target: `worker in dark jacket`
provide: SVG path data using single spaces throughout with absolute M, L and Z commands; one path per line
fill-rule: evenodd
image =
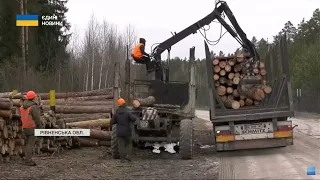
M 146 40 L 144 38 L 140 38 L 139 40 L 139 44 L 137 44 L 133 50 L 131 57 L 132 55 L 132 57 L 135 61 L 136 62 L 140 64 L 146 64 L 146 67 L 148 72 L 150 71 L 151 61 L 150 56 L 149 54 L 145 52 L 145 48 Z
M 26 99 L 23 103 L 23 104 L 20 108 L 20 113 L 23 130 L 26 140 L 24 147 L 25 164 L 29 166 L 35 166 L 36 164 L 32 159 L 32 151 L 37 139 L 34 135 L 34 130 L 37 129 L 42 129 L 42 126 L 40 118 L 40 110 L 38 105 L 34 100 L 36 96 L 35 92 L 33 91 L 28 91 L 25 97 Z
M 132 124 L 136 121 L 136 117 L 132 114 L 131 114 L 130 110 L 126 107 L 125 103 L 126 103 L 124 99 L 120 98 L 117 103 L 119 107 L 116 111 L 112 119 L 112 124 L 116 124 L 116 133 L 118 144 L 119 151 L 121 162 L 122 162 L 126 161 L 124 160 L 131 161 L 132 145 Z

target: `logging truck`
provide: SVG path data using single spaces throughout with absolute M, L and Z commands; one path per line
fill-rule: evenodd
M 264 63 L 261 61 L 255 71 L 255 76 L 250 76 L 247 81 L 243 85 L 238 77 L 245 76 L 248 70 L 242 63 L 246 60 L 243 55 L 234 57 L 212 57 L 210 53 L 207 45 L 205 45 L 209 89 L 210 105 L 210 118 L 213 124 L 215 147 L 217 151 L 223 151 L 243 149 L 263 148 L 274 147 L 283 147 L 289 145 L 293 145 L 293 130 L 292 121 L 288 120 L 288 117 L 294 116 L 293 103 L 291 88 L 286 40 L 285 34 L 278 45 L 274 47 L 270 47 Z M 249 78 L 262 82 L 257 84 L 251 84 Z M 229 64 L 231 68 L 227 70 L 224 64 Z M 226 73 L 221 74 L 221 69 L 226 70 Z M 221 68 L 221 63 L 225 67 Z M 242 64 L 241 66 L 237 66 L 237 64 Z

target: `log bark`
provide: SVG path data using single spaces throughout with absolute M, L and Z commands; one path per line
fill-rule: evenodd
M 82 114 L 86 113 L 90 114 L 95 113 L 112 113 L 112 109 L 111 107 L 103 106 L 60 106 L 56 105 L 55 108 L 56 113 L 71 114 Z
M 69 102 L 88 101 L 112 101 L 113 97 L 114 96 L 108 95 L 101 95 L 97 96 L 92 96 L 78 97 L 74 97 L 62 99 L 56 99 L 56 104 L 63 103 L 61 104 Z M 42 103 L 45 104 L 49 104 L 50 100 L 42 100 Z
M 90 132 L 90 138 L 98 139 L 99 140 L 110 141 L 111 139 L 111 131 L 107 131 L 101 130 L 91 129 Z
M 138 98 L 134 99 L 132 103 L 134 105 L 132 106 L 136 108 L 142 106 L 140 107 L 148 106 L 152 106 L 155 102 L 155 98 L 152 96 L 150 96 L 146 98 Z
M 227 99 L 228 100 L 223 101 L 224 105 L 229 108 L 235 109 L 239 109 L 240 107 L 240 103 L 239 102 L 235 100 L 231 100 Z
M 98 144 L 100 146 L 105 146 L 110 147 L 111 146 L 111 142 L 109 141 L 99 141 Z
M 23 146 L 25 144 L 25 140 L 23 139 L 15 139 L 15 145 Z
M 246 96 L 247 97 L 249 97 L 251 99 L 261 101 L 265 96 L 265 94 L 263 90 L 257 87 L 253 87 L 244 89 L 239 88 L 238 91 L 239 93 Z
M 245 101 L 245 105 L 250 106 L 253 104 L 253 100 L 249 98 L 246 98 Z
M 95 127 L 108 128 L 110 125 L 110 119 L 97 119 L 99 120 L 95 120 L 83 121 L 79 122 L 67 123 L 67 126 L 70 126 L 82 128 L 88 128 Z
M 13 106 L 13 101 L 7 98 L 0 98 L 0 109 L 7 110 L 11 110 Z
M 12 99 L 13 103 L 13 106 L 19 107 L 22 106 L 23 102 L 21 99 Z
M 12 117 L 12 110 L 4 110 L 0 109 L 0 117 L 5 118 L 7 118 L 11 119 Z
M 76 92 L 67 92 L 55 93 L 56 100 L 57 99 L 73 97 L 78 97 L 91 96 L 108 95 L 112 95 L 113 89 L 111 88 L 106 88 L 108 89 L 103 89 L 90 91 Z M 48 93 L 38 93 L 38 95 L 40 95 L 42 100 L 48 100 L 50 94 Z
M 0 98 L 11 98 L 13 94 L 13 92 L 2 92 L 4 93 L 0 93 Z
M 88 119 L 92 117 L 92 118 L 97 119 L 101 118 L 102 117 L 109 117 L 110 113 L 100 113 L 90 114 L 84 113 L 82 114 L 56 114 L 56 118 L 59 119 L 72 118 L 83 117 L 87 117 Z M 97 118 L 94 118 L 95 117 Z
M 87 138 L 79 137 L 80 146 L 84 146 L 91 147 L 98 146 L 99 140 L 94 139 L 90 138 Z
M 87 100 L 89 101 L 60 101 L 56 102 L 56 105 L 60 105 L 77 106 L 94 106 L 98 105 L 113 106 L 113 101 L 111 100 L 97 100 L 93 101 Z M 45 100 L 47 101 L 42 101 L 43 106 L 44 105 L 48 105 L 50 104 L 49 101 Z
M 110 114 L 106 115 L 96 115 L 94 114 L 90 117 L 91 116 L 81 117 L 67 118 L 59 119 L 65 121 L 67 123 L 78 122 L 92 120 L 100 119 L 104 119 L 111 118 L 111 115 Z

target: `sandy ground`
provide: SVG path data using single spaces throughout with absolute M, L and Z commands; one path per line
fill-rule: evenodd
M 133 156 L 133 162 L 124 164 L 120 163 L 119 160 L 115 160 L 111 158 L 111 154 L 108 148 L 85 148 L 69 150 L 64 151 L 58 155 L 50 157 L 36 157 L 35 160 L 39 165 L 35 167 L 27 167 L 23 165 L 20 159 L 3 164 L 0 163 L 0 178 L 18 178 L 65 179 L 96 179 L 100 178 L 109 179 L 157 179 L 199 179 L 199 177 L 206 179 L 217 179 L 218 175 L 218 159 L 211 148 L 199 148 L 203 145 L 212 145 L 212 138 L 210 138 L 210 126 L 207 125 L 207 121 L 199 119 L 195 119 L 195 128 L 196 142 L 194 158 L 191 160 L 181 160 L 178 154 L 170 154 L 166 152 L 159 154 L 153 154 L 150 149 L 144 149 L 142 150 L 134 149 Z
M 294 145 L 281 148 L 276 148 L 262 149 L 227 152 L 217 153 L 216 155 L 219 159 L 219 179 L 320 179 L 320 175 L 312 176 L 307 176 L 306 171 L 308 166 L 315 166 L 319 172 L 320 164 L 320 115 L 304 113 L 296 113 L 296 117 L 291 119 L 295 125 L 299 125 L 294 130 Z M 204 111 L 198 111 L 197 113 L 199 118 L 208 119 L 208 112 Z

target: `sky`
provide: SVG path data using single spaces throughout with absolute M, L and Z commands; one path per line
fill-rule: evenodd
M 171 32 L 179 32 L 201 19 L 214 10 L 214 0 L 163 0 L 159 1 L 151 0 L 118 0 L 114 1 L 102 0 L 70 0 L 67 4 L 69 11 L 67 14 L 67 19 L 72 25 L 71 33 L 76 29 L 82 38 L 89 20 L 93 14 L 99 21 L 105 20 L 118 26 L 119 30 L 124 30 L 128 24 L 134 25 L 137 37 L 142 37 L 146 39 L 146 52 L 150 53 L 152 44 L 156 43 L 160 43 L 171 37 Z M 282 29 L 287 21 L 291 21 L 295 26 L 304 18 L 309 19 L 316 8 L 320 8 L 320 0 L 226 0 L 229 6 L 241 27 L 250 39 L 255 35 L 259 41 L 262 37 L 272 42 L 274 36 Z M 189 48 L 195 46 L 196 50 L 196 57 L 201 59 L 205 57 L 204 44 L 204 39 L 199 32 L 189 36 L 172 47 L 170 57 L 189 57 Z M 221 50 L 226 53 L 232 53 L 240 46 L 236 40 L 230 35 L 227 32 L 216 46 L 209 46 L 210 50 L 217 52 Z M 211 23 L 210 28 L 207 32 L 207 38 L 213 41 L 219 39 L 221 26 L 217 23 Z M 165 52 L 162 57 L 164 59 L 167 53 Z

